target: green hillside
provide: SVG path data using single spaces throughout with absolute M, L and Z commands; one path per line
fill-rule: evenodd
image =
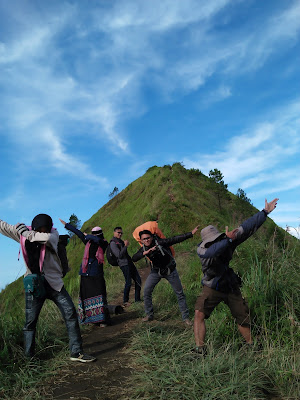
M 271 361 L 264 357 L 253 368 L 262 375 L 268 361 L 270 369 L 274 369 L 269 380 L 264 379 L 263 387 L 256 398 L 265 398 L 263 393 L 280 392 L 279 385 L 285 389 L 283 398 L 288 398 L 289 385 L 296 390 L 293 382 L 296 378 L 294 349 L 299 342 L 299 296 L 298 270 L 300 258 L 300 243 L 268 218 L 266 222 L 255 235 L 238 248 L 232 263 L 233 268 L 239 272 L 244 282 L 244 292 L 248 299 L 252 315 L 254 333 L 267 341 L 268 349 L 275 354 Z M 123 226 L 124 238 L 130 240 L 129 254 L 133 254 L 139 246 L 132 237 L 133 230 L 147 220 L 157 220 L 166 237 L 190 231 L 197 225 L 204 226 L 214 224 L 221 230 L 235 228 L 245 219 L 258 211 L 250 204 L 227 191 L 219 192 L 216 184 L 198 170 L 187 170 L 179 162 L 170 166 L 152 167 L 141 177 L 130 184 L 84 223 L 81 230 L 88 232 L 95 226 L 101 226 L 107 240 L 112 237 L 114 226 Z M 22 354 L 22 327 L 24 319 L 24 302 L 21 278 L 4 289 L 0 294 L 1 331 L 0 354 L 1 363 L 0 378 L 5 387 L 14 385 L 15 390 L 25 390 L 33 378 L 24 371 L 20 385 L 20 367 L 26 364 Z M 147 355 L 154 351 L 164 354 L 162 348 L 165 341 L 169 343 L 170 335 L 174 335 L 174 330 L 158 326 L 146 328 L 148 333 L 145 339 L 145 326 L 135 337 L 132 350 L 137 352 L 138 371 L 147 370 L 157 391 L 167 387 L 171 393 L 175 383 L 149 373 L 172 357 L 181 360 L 182 356 L 193 343 L 192 333 L 181 330 L 175 333 L 176 341 L 182 343 L 182 348 L 169 346 L 163 359 L 158 359 L 154 353 L 147 366 Z M 37 347 L 42 359 L 47 359 L 48 363 L 39 362 L 39 373 L 35 373 L 35 383 L 49 372 L 49 366 L 54 369 L 58 351 L 66 352 L 67 343 L 65 328 L 58 311 L 51 303 L 47 302 L 38 323 Z M 201 268 L 196 252 L 196 246 L 200 241 L 200 233 L 191 239 L 175 246 L 176 258 L 191 313 L 197 296 L 201 288 Z M 224 354 L 224 343 L 241 343 L 227 308 L 222 305 L 208 322 L 208 341 L 214 350 L 219 349 Z M 157 319 L 180 320 L 176 299 L 169 285 L 161 284 L 154 290 L 154 303 Z M 77 237 L 72 237 L 67 249 L 71 270 L 65 278 L 65 285 L 77 302 L 79 283 L 78 270 L 82 258 L 84 247 Z M 123 279 L 118 268 L 112 267 L 105 263 L 105 272 L 109 301 L 122 292 Z M 139 372 L 135 377 L 137 386 L 143 385 L 138 398 L 161 398 L 144 383 L 146 377 Z M 213 370 L 219 357 L 212 351 L 206 371 L 207 377 L 206 382 L 213 380 Z M 240 362 L 230 353 L 223 363 L 224 370 L 228 372 L 231 364 Z M 281 375 L 275 371 L 280 357 L 285 358 L 285 366 L 281 366 Z M 199 397 L 186 396 L 180 392 L 171 399 L 191 399 Z M 175 381 L 185 372 L 179 369 L 172 373 Z M 235 370 L 238 382 L 246 379 Z M 246 398 L 235 388 L 237 395 L 230 398 Z M 215 397 L 205 397 L 227 399 L 217 391 Z M 276 342 L 283 353 L 276 353 Z M 196 368 L 192 374 L 204 374 Z M 145 261 L 141 261 L 137 267 L 143 267 Z M 152 364 L 155 358 L 159 365 Z M 254 373 L 253 380 L 259 380 Z M 240 364 L 241 371 L 246 368 Z M 187 382 L 193 377 L 186 377 Z M 199 393 L 203 390 L 197 386 Z M 61 215 L 66 221 L 68 217 Z
M 256 208 L 229 192 L 223 196 L 220 210 L 214 185 L 209 178 L 197 170 L 186 170 L 180 163 L 176 163 L 171 166 L 157 167 L 152 167 L 141 177 L 130 184 L 121 192 L 106 204 L 87 221 L 82 226 L 83 231 L 89 232 L 93 226 L 100 225 L 107 239 L 112 238 L 113 228 L 119 225 L 123 227 L 124 237 L 130 240 L 129 254 L 133 254 L 139 247 L 132 237 L 132 233 L 137 226 L 148 220 L 159 220 L 159 226 L 166 236 L 170 236 L 190 231 L 197 225 L 203 227 L 209 224 L 213 224 L 223 231 L 227 225 L 232 229 L 236 227 L 245 219 L 258 211 Z M 296 241 L 269 218 L 262 228 L 240 248 L 239 259 L 253 255 L 252 251 L 255 246 L 258 255 L 264 254 L 271 236 L 280 249 L 295 245 Z M 73 279 L 76 275 L 81 261 L 84 246 L 77 237 L 73 237 L 69 246 L 68 255 L 73 271 L 66 279 L 66 283 L 70 285 L 68 289 L 73 289 Z M 180 253 L 180 249 L 191 251 L 194 259 L 198 261 L 195 251 L 196 245 L 200 240 L 200 234 L 194 238 L 177 246 L 177 253 Z M 248 267 L 238 262 L 238 268 L 241 270 Z

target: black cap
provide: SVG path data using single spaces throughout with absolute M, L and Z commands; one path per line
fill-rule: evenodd
M 45 214 L 38 214 L 33 218 L 31 226 L 32 228 L 32 230 L 36 231 L 40 228 L 45 226 L 50 233 L 53 225 L 53 223 L 52 219 L 49 215 Z

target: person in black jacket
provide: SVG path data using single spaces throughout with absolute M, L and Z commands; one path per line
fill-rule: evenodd
M 197 252 L 200 258 L 202 266 L 203 276 L 202 282 L 203 288 L 201 295 L 197 299 L 195 306 L 194 332 L 196 345 L 195 352 L 203 355 L 205 352 L 204 344 L 206 332 L 205 320 L 209 317 L 216 306 L 223 301 L 227 304 L 238 325 L 239 330 L 247 344 L 252 344 L 249 310 L 246 302 L 243 298 L 240 291 L 241 281 L 239 277 L 229 266 L 230 261 L 237 246 L 244 242 L 247 239 L 265 222 L 267 215 L 275 209 L 278 199 L 276 198 L 269 203 L 265 199 L 265 208 L 245 221 L 237 228 L 229 232 L 227 226 L 224 234 L 220 232 L 212 225 L 206 226 L 201 232 L 202 241 L 198 246 Z
M 139 233 L 143 245 L 136 254 L 134 254 L 132 258 L 133 262 L 139 261 L 142 257 L 147 257 L 151 263 L 151 271 L 145 283 L 144 292 L 144 306 L 146 315 L 143 319 L 143 322 L 152 321 L 154 317 L 152 299 L 152 293 L 155 287 L 162 278 L 167 279 L 171 285 L 177 297 L 179 306 L 183 320 L 186 325 L 193 325 L 189 318 L 189 313 L 181 282 L 176 267 L 176 263 L 169 247 L 192 237 L 198 231 L 198 226 L 191 232 L 169 238 L 164 239 L 154 236 L 149 230 L 144 230 Z

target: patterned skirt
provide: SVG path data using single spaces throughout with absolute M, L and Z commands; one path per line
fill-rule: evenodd
M 100 276 L 96 277 L 86 276 L 81 276 L 80 287 L 80 294 L 78 304 L 79 323 L 84 324 L 95 324 L 104 323 L 106 324 L 110 322 L 109 312 L 107 307 L 106 290 L 105 284 L 104 277 Z

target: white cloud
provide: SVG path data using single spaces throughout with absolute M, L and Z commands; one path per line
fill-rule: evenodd
M 280 206 L 280 212 L 283 213 L 291 213 L 295 214 L 295 212 L 299 214 L 299 224 L 300 222 L 300 202 L 298 201 L 294 201 L 296 202 L 287 202 L 283 205 Z
M 24 63 L 24 60 L 29 59 L 44 51 L 45 43 L 49 40 L 51 35 L 48 28 L 39 27 L 35 29 L 29 35 L 22 38 L 14 42 L 9 46 L 4 43 L 0 43 L 0 64 L 10 64 L 15 63 L 20 61 Z
M 240 187 L 244 189 L 253 188 L 252 196 L 260 196 L 265 189 L 267 184 L 269 193 L 277 193 L 291 189 L 296 188 L 300 186 L 299 170 L 296 166 L 290 167 L 289 162 L 293 156 L 299 154 L 300 146 L 300 139 L 298 119 L 297 118 L 300 104 L 298 100 L 288 106 L 274 112 L 273 120 L 268 116 L 269 121 L 265 123 L 261 123 L 257 126 L 238 136 L 232 137 L 228 142 L 223 145 L 224 150 L 218 150 L 213 154 L 198 154 L 183 160 L 184 164 L 188 168 L 197 168 L 208 174 L 209 170 L 216 168 L 221 170 L 225 178 L 225 182 Z M 264 183 L 264 188 L 258 191 L 255 188 L 255 186 Z M 277 169 L 276 166 L 286 163 L 285 169 Z
M 19 207 L 23 200 L 24 189 L 24 185 L 20 184 L 15 188 L 14 188 L 12 192 L 5 196 L 2 196 L 0 200 L 0 207 L 6 210 L 7 209 L 15 209 Z
M 39 137 L 40 147 L 46 149 L 45 154 L 43 154 L 43 160 L 48 159 L 50 164 L 54 167 L 63 170 L 67 173 L 75 176 L 80 178 L 96 182 L 100 184 L 107 184 L 107 180 L 91 172 L 89 167 L 77 158 L 72 156 L 66 152 L 58 136 L 49 128 L 45 128 L 45 129 L 39 132 Z
M 228 0 L 215 0 L 208 2 L 202 1 L 200 5 L 198 0 L 186 0 L 184 3 L 180 0 L 166 0 L 162 2 L 159 0 L 154 0 L 150 2 L 119 1 L 117 6 L 112 11 L 105 19 L 106 24 L 108 30 L 132 29 L 134 27 L 138 27 L 151 32 L 156 31 L 166 31 L 191 24 L 191 23 L 210 19 L 231 2 Z
M 31 17 L 23 22 L 23 28 L 18 37 L 8 39 L 0 44 L 0 62 L 2 67 L 0 82 L 4 89 L 2 117 L 10 127 L 14 128 L 14 140 L 18 142 L 32 141 L 29 131 L 39 131 L 45 125 L 58 134 L 69 136 L 76 134 L 68 126 L 79 121 L 91 128 L 86 131 L 76 131 L 77 135 L 90 137 L 91 142 L 100 139 L 112 151 L 130 154 L 130 143 L 122 128 L 123 121 L 141 115 L 147 108 L 146 101 L 141 94 L 141 88 L 148 80 L 155 84 L 158 92 L 167 96 L 175 91 L 191 92 L 204 85 L 212 75 L 234 73 L 242 74 L 250 68 L 258 68 L 273 51 L 279 51 L 287 39 L 295 39 L 300 27 L 299 6 L 296 1 L 284 12 L 268 18 L 258 32 L 253 30 L 249 36 L 249 26 L 238 35 L 227 36 L 226 40 L 213 28 L 217 17 L 230 4 L 229 0 L 216 0 L 199 4 L 197 0 L 152 2 L 123 1 L 103 7 L 80 10 L 80 4 L 58 6 L 58 10 L 65 10 L 58 14 L 55 8 L 51 8 L 42 23 L 38 11 L 28 13 Z M 256 130 L 232 141 L 226 151 L 215 155 L 215 159 L 229 182 L 244 178 L 250 184 L 247 170 L 251 169 L 257 175 L 262 174 L 267 165 L 276 165 L 275 155 L 281 157 L 289 151 L 293 154 L 292 146 L 284 147 L 270 142 L 269 138 L 278 127 L 268 122 Z M 219 89 L 213 89 L 207 100 L 211 102 L 223 100 L 232 94 L 229 85 L 220 84 Z M 68 165 L 72 165 L 72 158 L 65 147 L 63 153 Z M 177 47 L 175 52 L 167 50 L 170 44 Z M 66 130 L 55 128 L 67 124 Z M 291 131 L 288 135 L 296 143 Z M 48 142 L 50 153 L 52 148 Z M 62 168 L 64 163 L 58 162 Z M 274 35 L 274 21 L 276 26 Z
M 291 234 L 291 235 L 297 237 L 295 238 L 300 239 L 300 226 L 296 227 L 288 226 L 286 229 L 287 232 Z
M 202 102 L 204 106 L 207 106 L 212 104 L 223 100 L 232 96 L 231 88 L 227 86 L 223 85 L 218 88 L 218 89 L 213 91 L 206 96 L 203 100 Z

